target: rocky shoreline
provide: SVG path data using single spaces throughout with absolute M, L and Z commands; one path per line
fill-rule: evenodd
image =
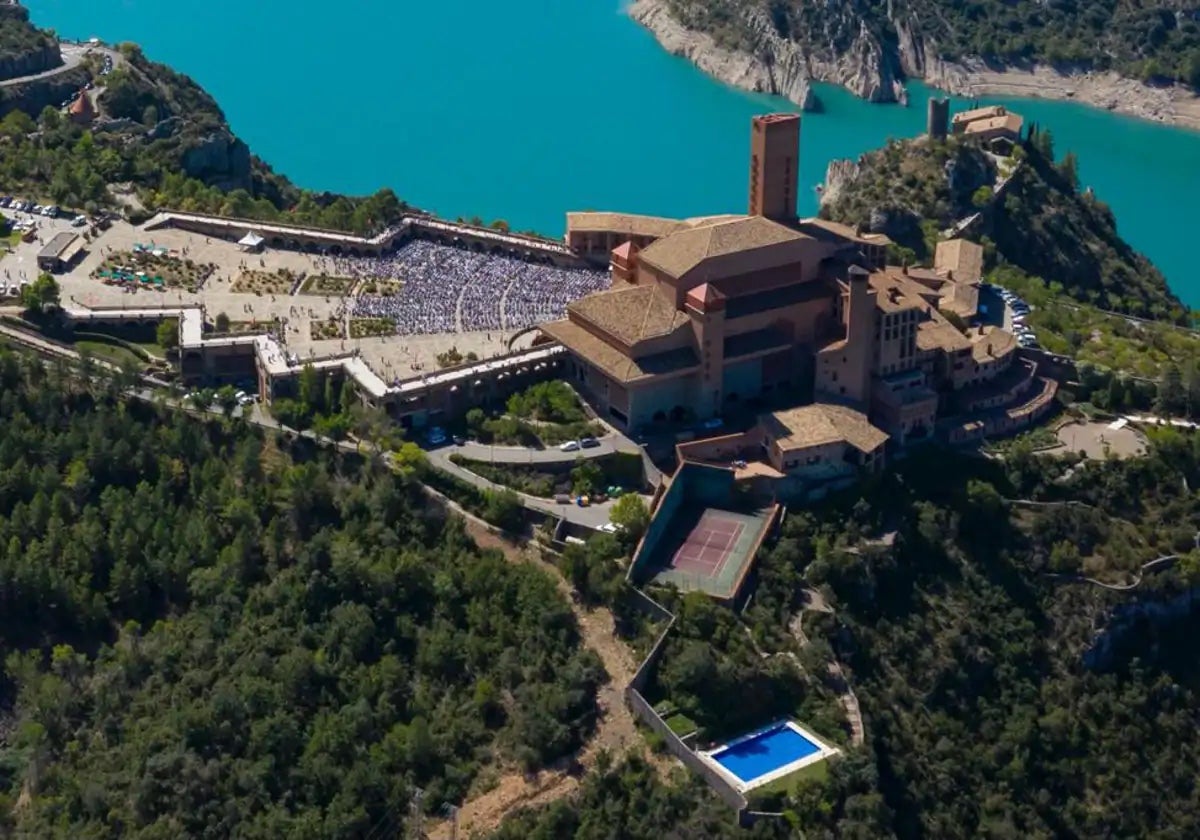
M 896 55 L 886 54 L 864 29 L 848 51 L 838 56 L 821 56 L 777 35 L 767 21 L 749 21 L 761 47 L 757 55 L 721 48 L 708 33 L 688 29 L 672 16 L 666 0 L 634 0 L 628 11 L 631 17 L 652 32 L 664 50 L 687 59 L 712 77 L 743 90 L 780 95 L 808 111 L 817 105 L 810 81 L 834 83 L 871 102 L 903 101 L 905 92 L 901 77 L 920 79 L 929 85 L 961 97 L 1008 96 L 1070 101 L 1151 121 L 1200 130 L 1200 97 L 1180 85 L 1153 87 L 1115 73 L 1065 72 L 1044 65 L 995 67 L 980 60 L 946 62 L 902 26 L 897 27 L 900 37 Z

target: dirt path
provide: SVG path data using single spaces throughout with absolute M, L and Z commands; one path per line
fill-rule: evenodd
M 851 727 L 853 745 L 860 746 L 865 742 L 865 728 L 858 700 L 842 667 L 835 657 L 827 666 L 828 671 L 834 682 L 834 687 Z M 810 589 L 805 591 L 809 598 L 809 603 L 805 608 L 795 614 L 789 624 L 789 630 L 803 648 L 810 643 L 803 629 L 802 616 L 805 611 L 833 612 L 818 591 Z
M 607 609 L 586 610 L 571 598 L 571 588 L 553 565 L 541 559 L 535 548 L 515 546 L 467 520 L 467 530 L 480 546 L 500 549 L 511 561 L 533 563 L 549 572 L 572 607 L 585 644 L 600 657 L 611 680 L 597 691 L 601 718 L 596 733 L 576 756 L 534 776 L 513 772 L 504 775 L 495 787 L 462 805 L 458 815 L 457 838 L 480 836 L 493 831 L 508 814 L 519 808 L 545 804 L 570 794 L 579 786 L 579 774 L 570 774 L 569 767 L 577 762 L 586 771 L 592 767 L 601 750 L 605 750 L 615 758 L 630 750 L 643 748 L 643 742 L 623 698 L 623 689 L 631 680 L 637 668 L 632 652 L 616 637 L 613 617 Z M 426 835 L 433 840 L 451 840 L 455 835 L 449 820 L 430 824 Z M 662 772 L 669 766 L 668 759 L 650 757 Z

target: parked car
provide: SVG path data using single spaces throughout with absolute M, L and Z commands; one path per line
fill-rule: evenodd
M 585 436 L 579 440 L 580 447 L 586 449 L 600 447 L 600 442 L 594 436 Z
M 447 438 L 445 430 L 440 427 L 432 427 L 427 434 L 427 440 L 430 445 L 437 446 L 444 444 L 446 442 Z
M 565 452 L 573 452 L 581 450 L 581 443 L 577 440 L 571 440 L 566 442 L 565 442 L 559 446 L 560 451 Z
M 701 428 L 707 431 L 719 429 L 724 426 L 724 422 L 722 418 L 718 417 L 714 417 L 704 421 L 702 424 Z
M 453 437 L 453 441 L 456 446 L 461 446 L 465 445 L 467 441 L 465 437 L 460 435 L 456 435 Z
M 618 527 L 610 521 L 599 526 L 598 530 L 607 533 L 616 534 L 618 531 Z

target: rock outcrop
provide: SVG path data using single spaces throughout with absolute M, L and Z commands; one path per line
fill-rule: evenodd
M 1151 86 L 1112 72 L 1089 71 L 1083 67 L 996 64 L 974 56 L 948 62 L 940 57 L 939 45 L 921 33 L 921 27 L 911 11 L 891 2 L 885 8 L 857 6 L 853 0 L 823 2 L 814 17 L 804 19 L 800 40 L 780 34 L 789 31 L 772 21 L 767 3 L 740 5 L 735 26 L 744 43 L 733 50 L 721 45 L 710 33 L 687 27 L 670 9 L 671 0 L 636 0 L 630 8 L 630 16 L 653 32 L 660 44 L 670 52 L 686 58 L 717 79 L 743 89 L 780 95 L 808 110 L 816 104 L 808 83 L 815 81 L 837 84 L 871 102 L 907 101 L 903 80 L 916 77 L 933 87 L 961 96 L 1008 95 L 1070 100 L 1147 119 L 1200 129 L 1200 96 L 1179 84 Z
M 242 141 L 225 130 L 206 135 L 184 149 L 182 155 L 182 166 L 187 175 L 225 190 L 248 189 L 251 183 L 251 157 L 249 147 Z
M 42 73 L 58 67 L 63 63 L 58 42 L 47 42 L 39 47 L 13 55 L 0 56 L 0 81 L 4 81 Z
M 842 23 L 853 31 L 845 50 L 809 48 L 781 36 L 765 13 L 757 9 L 750 10 L 744 23 L 754 46 L 752 51 L 733 51 L 720 46 L 711 35 L 686 27 L 673 16 L 666 0 L 636 0 L 628 11 L 633 18 L 651 31 L 663 47 L 673 54 L 684 57 L 715 78 L 742 89 L 779 95 L 806 109 L 812 109 L 816 103 L 809 82 L 816 81 L 837 84 L 872 102 L 891 102 L 903 95 L 897 63 L 862 22 L 849 17 Z

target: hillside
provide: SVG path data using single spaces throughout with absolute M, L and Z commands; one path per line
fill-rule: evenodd
M 867 744 L 831 761 L 827 776 L 799 780 L 792 789 L 754 797 L 760 809 L 784 814 L 784 820 L 760 822 L 743 837 L 945 838 L 1192 837 L 1200 830 L 1194 779 L 1200 768 L 1200 656 L 1193 641 L 1200 624 L 1190 596 L 1200 581 L 1200 553 L 1192 549 L 1200 500 L 1189 488 L 1200 482 L 1200 435 L 1162 432 L 1145 459 L 1075 465 L 1075 457 L 1041 459 L 1017 444 L 1005 464 L 939 451 L 916 452 L 884 476 L 808 510 L 791 510 L 778 540 L 760 560 L 759 579 L 751 605 L 739 616 L 726 612 L 708 638 L 713 658 L 727 658 L 753 638 L 766 651 L 781 652 L 775 683 L 757 681 L 753 701 L 779 701 L 788 670 L 794 682 L 826 673 L 825 663 L 835 656 L 852 682 L 865 720 Z M 634 762 L 590 782 L 575 800 L 525 814 L 497 834 L 499 838 L 726 837 L 714 795 L 681 774 L 668 785 L 650 780 Z M 704 683 L 707 708 L 719 713 L 749 699 L 742 684 L 717 679 Z M 1157 556 L 1180 553 L 1130 592 L 1115 592 L 1072 579 L 1078 573 L 1118 586 L 1138 580 L 1137 568 Z M 684 644 L 675 646 L 661 665 L 665 673 L 704 673 Z M 833 612 L 811 610 L 808 589 L 816 588 Z M 720 609 L 684 600 L 692 620 Z M 828 736 L 835 721 L 800 717 Z M 1006 499 L 1032 499 L 1041 505 L 1017 504 Z
M 39 30 L 29 22 L 28 12 L 24 7 L 0 5 L 0 81 L 31 74 L 43 72 L 61 65 L 61 57 L 57 40 L 49 33 Z
M 912 258 L 929 259 L 938 232 L 977 212 L 983 213 L 978 226 L 971 229 L 971 237 L 983 237 L 990 264 L 1007 263 L 1047 283 L 1057 283 L 1071 297 L 1108 309 L 1143 316 L 1183 321 L 1185 309 L 1170 291 L 1159 271 L 1120 237 L 1112 211 L 1093 194 L 1078 190 L 1073 155 L 1055 163 L 1050 133 L 1036 130 L 1032 140 L 1019 149 L 1014 160 L 1001 163 L 975 146 L 952 137 L 939 144 L 922 139 L 895 141 L 852 162 L 841 161 L 830 164 L 821 210 L 824 217 L 887 234 Z M 1006 174 L 1013 175 L 1002 196 L 992 201 L 993 191 Z
M 1176 83 L 1191 91 L 1200 86 L 1200 24 L 1188 5 L 1090 0 L 1069 3 L 1016 0 L 941 3 L 930 0 L 855 0 L 851 2 L 807 3 L 796 0 L 636 0 L 631 14 L 654 32 L 668 50 L 686 55 L 706 70 L 734 84 L 779 93 L 801 103 L 806 102 L 808 79 L 837 83 L 872 101 L 891 101 L 899 96 L 903 80 L 917 77 L 949 90 L 961 90 L 963 77 L 975 70 L 993 72 L 1010 68 L 1048 67 L 1067 75 L 1108 72 L 1161 86 Z M 1141 103 L 1119 103 L 1123 110 L 1138 111 Z M 1155 99 L 1152 88 L 1141 88 L 1138 96 Z M 696 37 L 712 39 L 699 44 Z
M 576 750 L 598 722 L 597 688 L 608 679 L 597 655 L 584 646 L 569 604 L 545 571 L 475 547 L 458 519 L 447 520 L 413 482 L 377 464 L 285 442 L 242 423 L 203 419 L 125 399 L 129 382 L 82 379 L 3 350 L 0 360 L 0 605 L 0 835 L 19 837 L 396 837 L 419 786 L 429 813 L 463 797 L 481 777 L 501 769 L 536 770 Z
M 131 196 L 145 208 L 143 215 L 164 207 L 291 222 L 362 233 L 376 233 L 398 219 L 407 207 L 389 188 L 363 198 L 309 192 L 299 188 L 255 156 L 231 130 L 217 102 L 192 79 L 146 57 L 135 44 L 122 44 L 118 50 L 97 51 L 62 74 L 0 89 L 0 189 L 7 193 L 78 209 L 128 208 Z M 66 120 L 59 105 L 90 81 L 95 85 L 96 120 L 84 127 Z M 32 29 L 20 8 L 13 18 L 0 14 L 0 25 L 18 25 L 57 46 L 51 34 Z M 102 76 L 102 55 L 114 60 L 112 72 Z

